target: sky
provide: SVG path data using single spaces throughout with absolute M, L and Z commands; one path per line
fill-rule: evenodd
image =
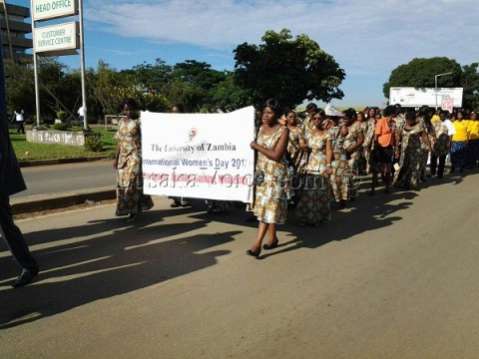
M 86 57 L 88 66 L 95 67 L 100 58 L 119 70 L 145 62 L 152 62 L 158 57 L 171 64 L 189 59 L 208 62 L 217 70 L 232 70 L 234 66 L 233 49 L 242 42 L 258 43 L 266 30 L 290 29 L 294 35 L 305 33 L 320 44 L 322 49 L 333 55 L 348 76 L 341 86 L 346 95 L 342 101 L 333 101 L 340 106 L 384 105 L 382 88 L 394 68 L 417 57 L 447 56 L 455 59 L 463 65 L 479 61 L 479 19 L 478 0 L 193 0 L 85 0 Z M 79 57 L 62 57 L 62 61 L 73 67 L 79 67 Z M 30 4 L 24 0 L 12 0 L 11 3 Z

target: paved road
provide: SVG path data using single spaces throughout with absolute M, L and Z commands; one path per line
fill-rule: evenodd
M 279 235 L 283 246 L 258 262 L 243 253 L 254 237 L 255 227 L 245 222 L 241 212 L 209 218 L 201 210 L 167 209 L 165 200 L 159 200 L 154 211 L 149 213 L 134 227 L 112 217 L 113 208 L 108 206 L 27 220 L 19 222 L 44 270 L 38 282 L 30 287 L 15 291 L 6 286 L 16 272 L 7 251 L 0 252 L 0 358 L 220 358 L 353 358 L 357 359 L 392 358 L 477 358 L 479 351 L 479 244 L 478 236 L 479 174 L 432 186 L 418 193 L 400 193 L 359 198 L 351 209 L 338 212 L 331 223 L 319 229 L 304 229 L 293 226 L 285 226 Z
M 110 186 L 114 187 L 115 183 L 115 175 L 112 169 L 112 161 L 99 161 L 95 162 L 49 166 L 23 168 L 22 171 L 28 186 L 28 190 L 16 196 L 18 197 L 43 194 L 58 193 L 101 187 Z

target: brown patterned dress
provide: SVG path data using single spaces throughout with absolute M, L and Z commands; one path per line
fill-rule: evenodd
M 140 124 L 138 120 L 122 119 L 119 124 L 119 129 L 115 136 L 119 147 L 119 152 L 117 168 L 117 203 L 116 216 L 135 215 L 144 210 L 149 209 L 154 206 L 151 197 L 143 195 L 143 185 L 141 169 L 141 137 Z
M 307 140 L 311 153 L 307 164 L 305 170 L 300 198 L 296 210 L 296 217 L 300 225 L 311 225 L 316 226 L 331 219 L 331 189 L 329 180 L 325 173 L 327 166 L 326 150 L 327 142 L 331 141 L 328 133 L 321 134 L 311 133 Z
M 256 168 L 256 175 L 261 174 L 262 180 L 256 183 L 256 196 L 253 209 L 258 221 L 268 224 L 284 224 L 287 218 L 288 200 L 288 173 L 286 156 L 279 162 L 272 160 L 259 152 Z M 257 142 L 260 145 L 269 149 L 273 150 L 280 139 L 283 132 L 287 130 L 284 126 L 280 126 L 271 134 L 266 134 L 261 127 L 258 135 Z

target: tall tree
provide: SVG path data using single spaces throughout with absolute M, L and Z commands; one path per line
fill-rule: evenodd
M 446 57 L 435 57 L 433 58 L 415 58 L 407 64 L 401 65 L 392 71 L 388 82 L 384 84 L 383 92 L 386 98 L 389 98 L 390 90 L 391 87 L 401 87 L 430 88 L 435 86 L 435 75 L 450 72 L 454 73 L 450 76 L 446 76 L 438 78 L 438 87 L 452 87 L 459 86 L 461 82 L 462 70 L 461 65 L 454 60 Z
M 234 50 L 236 63 L 235 68 L 235 77 L 238 85 L 251 92 L 256 105 L 260 106 L 269 98 L 275 98 L 284 106 L 294 107 L 307 100 L 320 100 L 328 102 L 335 98 L 341 99 L 344 95 L 339 87 L 345 78 L 345 72 L 331 55 L 327 53 L 313 40 L 306 35 L 300 35 L 294 38 L 289 30 L 284 29 L 279 32 L 267 31 L 262 38 L 262 43 L 258 45 L 245 43 L 241 44 Z

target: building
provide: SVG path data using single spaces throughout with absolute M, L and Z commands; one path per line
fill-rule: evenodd
M 12 59 L 17 62 L 27 62 L 32 61 L 32 55 L 25 52 L 33 47 L 33 42 L 31 38 L 27 38 L 27 35 L 31 33 L 31 23 L 26 21 L 30 16 L 30 9 L 27 7 L 9 4 L 7 4 L 5 0 L 0 0 L 0 22 L 3 47 L 3 54 L 5 59 Z

